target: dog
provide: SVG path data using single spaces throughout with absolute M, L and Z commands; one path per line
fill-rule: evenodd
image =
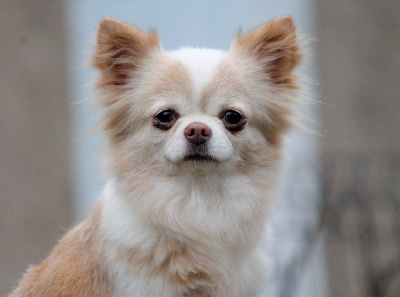
M 90 296 L 95 297 L 177 297 L 186 296 L 231 297 L 256 296 L 268 272 L 268 259 L 265 255 L 265 223 L 276 195 L 284 155 L 285 135 L 291 126 L 299 91 L 298 77 L 295 71 L 303 57 L 292 17 L 280 17 L 246 33 L 239 33 L 228 51 L 193 48 L 185 48 L 175 51 L 164 51 L 156 33 L 143 31 L 136 27 L 110 18 L 103 19 L 99 26 L 92 63 L 99 71 L 96 87 L 98 91 L 96 102 L 104 110 L 98 123 L 105 135 L 104 148 L 104 162 L 109 180 L 88 218 L 67 233 L 48 257 L 40 265 L 30 268 L 10 297 Z

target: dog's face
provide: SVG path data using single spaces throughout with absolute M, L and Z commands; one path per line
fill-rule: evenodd
M 110 19 L 103 20 L 99 26 L 97 47 L 92 62 L 102 73 L 97 85 L 101 91 L 100 102 L 105 111 L 101 121 L 104 130 L 108 131 L 108 138 L 111 149 L 111 167 L 120 174 L 136 175 L 146 171 L 154 175 L 167 175 L 212 172 L 248 172 L 255 168 L 266 167 L 279 155 L 283 134 L 289 126 L 292 106 L 297 87 L 293 70 L 301 60 L 292 18 L 286 17 L 270 22 L 247 34 L 237 36 L 228 52 L 215 50 L 187 48 L 172 52 L 164 51 L 155 33 L 147 34 L 133 26 Z

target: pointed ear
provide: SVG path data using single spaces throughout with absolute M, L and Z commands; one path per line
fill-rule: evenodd
M 232 45 L 232 49 L 241 51 L 254 56 L 261 62 L 270 79 L 274 84 L 285 85 L 289 87 L 294 87 L 293 76 L 293 69 L 300 64 L 303 56 L 300 52 L 297 38 L 295 25 L 293 20 L 290 16 L 286 16 L 271 21 L 251 31 L 244 35 L 240 33 Z
M 117 21 L 110 18 L 105 18 L 100 23 L 97 34 L 97 43 L 92 58 L 92 64 L 102 72 L 101 85 L 121 85 L 125 84 L 127 80 L 132 73 L 140 64 L 142 59 L 148 55 L 153 49 L 161 49 L 161 44 L 155 32 L 146 33 L 135 27 L 129 24 Z

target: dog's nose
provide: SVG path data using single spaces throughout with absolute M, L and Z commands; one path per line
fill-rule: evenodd
M 199 145 L 205 143 L 211 136 L 211 129 L 206 125 L 202 123 L 198 122 L 194 122 L 186 127 L 184 131 L 185 138 L 190 142 L 194 144 Z

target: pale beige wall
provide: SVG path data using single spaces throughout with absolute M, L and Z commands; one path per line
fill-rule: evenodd
M 2 0 L 0 4 L 0 227 L 0 296 L 4 296 L 14 286 L 27 266 L 42 260 L 70 224 L 71 214 L 68 171 L 68 156 L 69 136 L 66 65 L 66 44 L 65 39 L 63 1 Z
M 322 124 L 322 157 L 324 164 L 323 178 L 324 196 L 326 200 L 326 222 L 328 226 L 326 234 L 326 247 L 329 291 L 331 297 L 381 297 L 400 296 L 400 93 L 400 0 L 314 0 L 316 11 L 316 39 L 318 75 L 321 101 L 320 116 Z

